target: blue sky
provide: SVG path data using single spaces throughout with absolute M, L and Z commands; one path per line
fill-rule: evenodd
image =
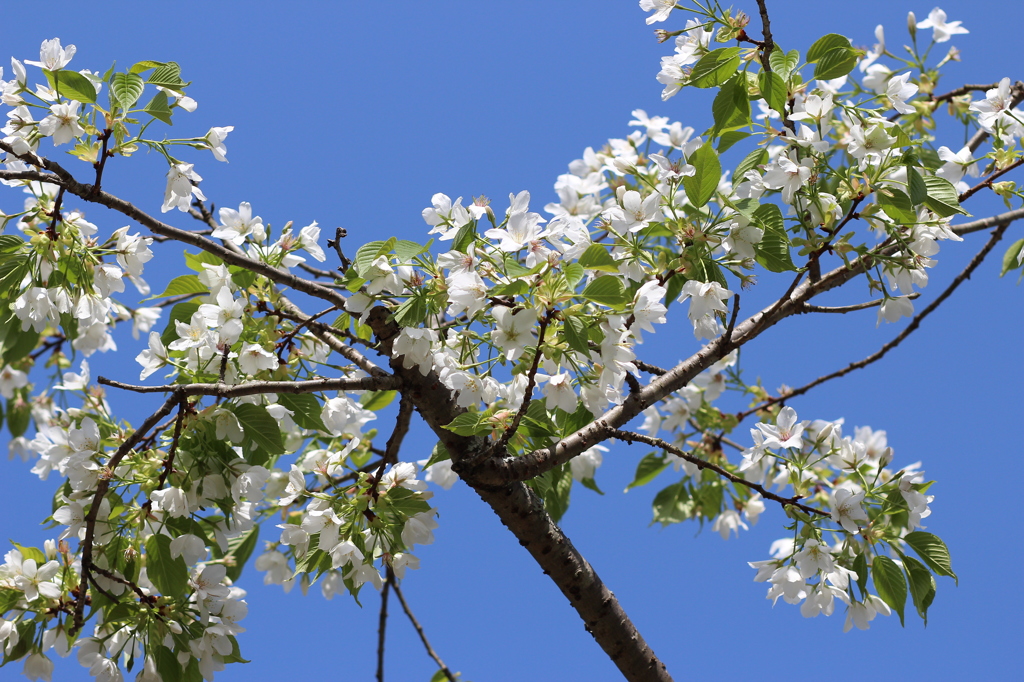
M 103 6 L 64 3 L 44 18 L 32 3 L 8 4 L 3 54 L 35 60 L 41 40 L 56 36 L 79 47 L 71 66 L 99 70 L 147 59 L 178 61 L 199 109 L 177 117 L 172 135 L 201 136 L 211 126 L 233 125 L 225 165 L 198 151 L 184 157 L 196 163 L 205 193 L 221 207 L 249 201 L 266 222 L 347 227 L 346 249 L 391 235 L 425 241 L 427 229 L 419 215 L 434 193 L 490 196 L 500 211 L 509 193 L 529 189 L 537 206 L 555 199 L 551 184 L 584 149 L 629 133 L 630 111 L 639 107 L 701 130 L 710 122 L 709 99 L 689 90 L 663 104 L 655 74 L 668 46 L 656 44 L 634 0 L 488 3 L 452 1 L 424 3 L 108 3 Z M 943 578 L 925 630 L 919 620 L 875 619 L 869 632 L 842 633 L 843 614 L 806 621 L 792 605 L 771 606 L 746 562 L 766 558 L 770 541 L 782 536 L 782 513 L 771 506 L 756 528 L 729 542 L 690 523 L 663 529 L 649 527 L 651 497 L 672 478 L 620 495 L 645 449 L 614 445 L 597 476 L 605 497 L 577 488 L 562 527 L 613 591 L 676 679 L 778 679 L 811 672 L 840 682 L 877 674 L 910 680 L 1005 679 L 1019 673 L 1021 591 L 1018 492 L 1006 484 L 1020 457 L 1022 294 L 1013 277 L 998 279 L 998 252 L 918 332 L 882 362 L 791 402 L 803 419 L 846 417 L 846 424 L 885 429 L 900 465 L 922 460 L 936 498 L 927 526 L 949 544 L 961 585 Z M 469 680 L 619 679 L 563 597 L 483 503 L 463 485 L 434 497 L 441 515 L 436 544 L 419 550 L 423 567 L 402 588 L 440 656 Z M 216 679 L 371 679 L 375 662 L 378 597 L 364 590 L 364 609 L 342 596 L 326 603 L 315 587 L 306 598 L 261 585 L 262 575 L 251 568 L 241 578 L 251 606 L 240 645 L 252 664 L 231 666 Z M 802 317 L 772 329 L 743 351 L 743 366 L 770 387 L 802 383 L 870 353 L 899 331 L 895 324 L 876 329 L 874 311 L 855 316 Z M 823 33 L 842 32 L 856 45 L 871 46 L 875 24 L 884 23 L 890 47 L 906 42 L 906 11 L 924 19 L 931 5 L 866 2 L 769 3 L 777 44 L 803 51 Z M 956 1 L 942 7 L 972 33 L 953 37 L 965 61 L 948 65 L 939 90 L 1024 76 L 1008 32 L 1024 24 L 1024 6 L 1001 2 L 995 22 L 986 3 Z M 6 537 L 31 545 L 51 536 L 36 524 L 49 513 L 54 482 L 38 482 L 15 460 L 0 478 L 0 512 Z M 158 213 L 167 168 L 156 155 L 110 162 L 103 187 Z M 391 680 L 428 680 L 434 669 L 401 613 L 392 607 L 386 671 Z M 667 365 L 697 350 L 685 318 L 645 338 L 650 360 Z M 922 305 L 943 288 L 986 238 L 980 232 L 961 244 L 945 242 Z M 134 380 L 137 345 L 124 336 L 121 355 L 93 358 L 94 374 Z M 181 268 L 180 247 L 170 246 L 148 264 L 147 276 L 156 291 Z M 749 313 L 786 285 L 765 276 L 743 307 Z M 967 207 L 980 218 L 1003 210 L 1001 202 L 982 196 Z M 108 233 L 125 222 L 93 207 L 87 217 Z M 424 459 L 434 440 L 420 430 L 405 458 Z M 72 659 L 58 665 L 57 680 L 90 679 Z M 128 418 L 139 418 L 138 404 L 113 395 L 110 401 Z M 7 192 L 0 201 L 9 211 L 22 200 Z M 1023 223 L 1012 226 L 1006 243 L 1024 235 Z M 184 228 L 190 219 L 175 212 L 166 218 Z M 687 15 L 678 12 L 667 28 L 681 28 Z M 0 679 L 16 679 L 14 666 L 0 670 Z M 753 1 L 737 8 L 756 13 Z

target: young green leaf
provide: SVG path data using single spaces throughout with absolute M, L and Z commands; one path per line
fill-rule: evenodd
M 708 53 L 695 64 L 690 74 L 689 84 L 699 88 L 708 88 L 720 85 L 730 79 L 738 68 L 740 61 L 740 47 L 730 47 L 718 49 Z
M 688 160 L 695 168 L 695 174 L 683 178 L 685 193 L 692 205 L 698 208 L 702 207 L 708 203 L 715 192 L 721 177 L 721 166 L 717 155 L 709 140 L 695 151 Z
M 879 555 L 874 557 L 871 567 L 874 584 L 879 597 L 888 605 L 897 612 L 900 618 L 901 625 L 904 625 L 904 613 L 907 594 L 907 584 L 903 573 L 895 562 L 888 557 Z

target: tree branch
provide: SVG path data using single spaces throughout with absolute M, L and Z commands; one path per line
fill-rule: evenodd
M 628 681 L 671 680 L 666 668 L 643 639 L 614 595 L 546 512 L 539 497 L 523 483 L 516 482 L 493 486 L 463 478 L 492 509 L 554 582 L 584 622 L 586 628 Z M 456 405 L 451 393 L 432 370 L 424 377 L 417 368 L 404 369 L 401 358 L 391 357 L 393 343 L 399 330 L 385 307 L 377 306 L 367 316 L 367 323 L 378 337 L 378 352 L 389 357 L 392 369 L 402 382 L 420 414 L 451 454 L 454 470 L 461 475 L 464 465 L 488 457 L 491 450 L 485 438 L 460 436 L 443 428 L 464 411 Z
M 56 184 L 68 192 L 86 201 L 99 204 L 121 213 L 158 235 L 164 236 L 199 248 L 219 257 L 226 263 L 243 267 L 259 274 L 274 282 L 329 302 L 343 309 L 347 298 L 330 288 L 280 270 L 270 265 L 250 258 L 200 235 L 174 227 L 156 219 L 132 204 L 102 190 L 97 190 L 95 186 L 78 182 L 73 175 L 56 162 L 30 153 L 18 157 L 51 172 L 57 178 L 49 177 L 44 181 Z M 0 148 L 12 154 L 14 149 L 0 141 Z
M 381 591 L 381 604 L 379 616 L 376 679 L 379 682 L 384 682 L 384 658 L 388 599 L 389 593 L 394 577 L 392 570 L 389 565 L 386 569 L 386 579 Z
M 431 646 L 422 627 L 410 609 L 398 584 L 394 582 L 393 587 L 396 596 L 399 600 L 404 611 L 421 640 L 428 654 L 450 682 L 458 682 L 455 676 L 440 658 Z M 392 569 L 388 566 L 388 583 L 392 582 L 394 577 Z
M 794 506 L 807 513 L 815 514 L 823 516 L 831 516 L 830 513 L 799 503 L 800 496 L 785 498 L 767 490 L 761 485 L 742 478 L 712 463 L 690 454 L 661 439 L 633 432 L 617 430 L 612 430 L 612 436 L 630 444 L 635 441 L 645 443 L 662 449 L 693 464 L 702 470 L 707 469 L 732 482 L 749 488 L 759 493 L 766 499 L 773 500 L 785 506 Z
M 337 390 L 392 390 L 399 387 L 400 381 L 394 377 L 368 377 L 319 379 L 304 381 L 255 381 L 243 384 L 233 385 L 221 383 L 206 383 L 147 386 L 127 384 L 100 376 L 96 379 L 99 384 L 139 393 L 155 393 L 176 392 L 186 396 L 197 395 L 206 395 L 230 398 L 270 393 L 297 394 Z
M 972 259 L 962 272 L 950 283 L 944 291 L 923 310 L 913 318 L 909 324 L 895 337 L 870 356 L 850 364 L 844 368 L 820 377 L 801 387 L 793 390 L 781 396 L 771 398 L 748 410 L 739 413 L 735 416 L 740 421 L 758 411 L 775 404 L 805 393 L 815 387 L 832 379 L 838 378 L 879 360 L 899 344 L 918 328 L 921 322 L 949 297 L 964 280 L 968 279 L 1002 237 L 1009 225 L 1008 221 L 994 230 L 990 239 Z
M 85 536 L 82 542 L 81 579 L 78 595 L 75 602 L 73 632 L 79 632 L 83 625 L 83 617 L 89 581 L 91 576 L 93 543 L 95 536 L 95 528 L 101 503 L 108 490 L 114 470 L 142 437 L 165 417 L 185 397 L 176 390 L 155 413 L 150 415 L 136 431 L 130 436 L 125 441 L 108 461 L 104 469 L 110 472 L 111 476 L 100 475 L 96 491 L 93 497 L 89 511 L 84 521 Z

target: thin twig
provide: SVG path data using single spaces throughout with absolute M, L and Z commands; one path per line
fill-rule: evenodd
M 106 494 L 114 471 L 121 461 L 133 448 L 139 440 L 177 405 L 183 395 L 175 391 L 157 411 L 150 415 L 136 431 L 126 439 L 109 460 L 104 468 L 110 475 L 101 475 L 87 515 L 84 521 L 85 536 L 82 542 L 81 581 L 75 604 L 73 628 L 73 632 L 79 632 L 83 625 L 83 618 L 88 586 L 91 578 L 93 541 L 95 537 L 95 528 L 102 500 Z
M 421 625 L 417 620 L 409 607 L 399 586 L 396 582 L 393 587 L 395 594 L 399 600 L 404 611 L 421 640 L 428 654 L 450 682 L 457 682 L 457 678 L 450 670 L 434 650 L 430 644 Z M 393 574 L 389 566 L 389 583 Z
M 741 421 L 758 411 L 807 392 L 811 389 L 832 379 L 838 378 L 879 360 L 917 329 L 922 321 L 949 297 L 964 280 L 968 279 L 973 272 L 1002 237 L 1009 225 L 1008 221 L 994 230 L 990 239 L 963 270 L 940 295 L 915 317 L 911 321 L 899 334 L 873 354 L 861 360 L 852 363 L 842 369 L 820 377 L 801 387 L 788 392 L 784 395 L 771 398 L 748 410 L 739 413 L 735 416 Z
M 381 604 L 379 618 L 376 678 L 378 682 L 384 682 L 384 660 L 386 629 L 388 598 L 393 579 L 393 573 L 390 567 L 387 567 L 387 578 L 381 591 Z
M 532 400 L 532 395 L 536 382 L 536 375 L 542 354 L 541 347 L 543 342 L 548 321 L 548 316 L 546 312 L 539 322 L 538 339 L 535 353 L 531 367 L 528 373 L 527 382 L 522 403 L 515 415 L 511 424 L 507 427 L 493 447 L 492 452 L 499 456 L 504 456 L 507 444 L 515 433 Z
M 844 306 L 819 306 L 806 303 L 801 307 L 801 312 L 808 313 L 819 313 L 842 314 L 876 307 L 884 303 L 884 299 L 878 299 L 862 303 Z M 920 292 L 914 292 L 904 297 L 912 300 L 920 297 Z
M 1024 157 L 995 172 L 986 179 L 980 182 L 963 193 L 958 196 L 958 202 L 962 203 L 979 191 L 987 187 L 991 187 L 993 182 L 998 178 L 1016 168 L 1024 164 Z
M 766 5 L 765 0 L 757 0 L 762 25 L 763 45 L 761 52 L 761 63 L 764 70 L 769 73 L 771 72 L 770 59 L 770 55 L 775 46 L 770 26 L 770 21 Z
M 718 466 L 684 451 L 661 439 L 652 437 L 637 433 L 616 429 L 612 431 L 612 436 L 630 444 L 635 441 L 658 447 L 687 461 L 701 469 L 708 469 L 732 482 L 749 488 L 759 493 L 766 499 L 773 500 L 785 506 L 794 506 L 805 512 L 829 517 L 831 513 L 799 503 L 800 496 L 785 498 L 769 491 L 761 485 L 735 475 Z

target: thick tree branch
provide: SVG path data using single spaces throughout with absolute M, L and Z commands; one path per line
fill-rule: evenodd
M 521 482 L 491 486 L 463 477 L 493 510 L 569 600 L 596 641 L 629 681 L 653 680 L 666 681 L 671 679 L 664 665 L 646 643 L 610 590 L 546 512 L 540 499 L 530 488 Z M 456 405 L 451 393 L 431 370 L 425 377 L 417 368 L 405 369 L 400 358 L 391 358 L 391 367 L 426 422 L 451 454 L 454 470 L 461 475 L 464 464 L 488 457 L 490 447 L 484 438 L 460 436 L 443 428 L 464 411 Z M 390 358 L 393 343 L 399 331 L 386 308 L 376 307 L 368 315 L 367 322 L 379 340 L 379 352 Z
M 610 437 L 611 431 L 622 426 L 649 406 L 687 385 L 695 376 L 726 355 L 734 348 L 743 346 L 786 317 L 799 313 L 805 304 L 814 297 L 840 286 L 873 267 L 877 256 L 889 255 L 898 249 L 898 245 L 890 244 L 831 271 L 814 281 L 796 279 L 785 296 L 736 326 L 729 344 L 713 341 L 666 373 L 655 378 L 639 392 L 631 395 L 620 405 L 614 406 L 593 422 L 550 447 L 527 453 L 519 457 L 483 458 L 473 463 L 460 476 L 472 478 L 479 485 L 496 485 L 513 480 L 528 480 L 568 461 L 593 445 Z M 1022 211 L 1012 211 L 1002 215 L 953 227 L 956 234 L 980 229 L 977 225 L 1006 224 L 1022 216 Z

